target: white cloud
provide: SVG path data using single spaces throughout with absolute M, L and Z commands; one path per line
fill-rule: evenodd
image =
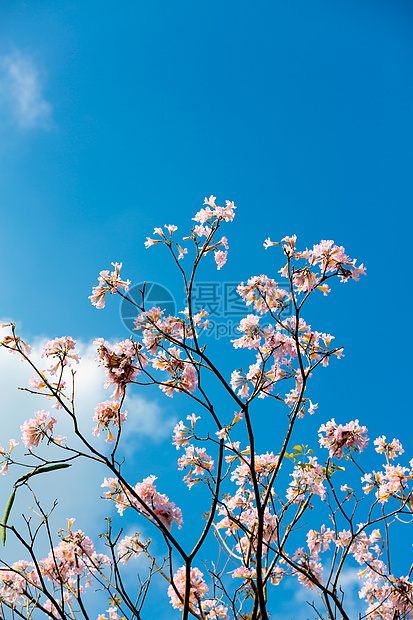
M 103 477 L 112 475 L 101 464 L 85 459 L 77 459 L 69 469 L 46 474 L 33 481 L 33 487 L 41 500 L 42 506 L 46 509 L 51 507 L 56 497 L 59 502 L 53 517 L 54 531 L 66 526 L 66 517 L 76 517 L 76 524 L 94 539 L 106 526 L 103 518 L 113 511 L 108 502 L 101 500 Z M 21 441 L 20 425 L 37 411 L 44 409 L 57 419 L 55 433 L 68 437 L 68 444 L 81 450 L 81 442 L 74 437 L 72 422 L 63 411 L 51 408 L 52 402 L 45 397 L 34 395 L 16 388 L 28 386 L 28 379 L 35 374 L 27 363 L 22 363 L 17 355 L 10 354 L 7 350 L 0 348 L 0 443 L 6 450 L 8 439 L 13 438 L 20 443 L 13 453 L 20 462 L 24 462 L 24 447 Z M 81 354 L 81 361 L 79 365 L 74 364 L 76 415 L 80 430 L 91 444 L 108 454 L 108 448 L 103 436 L 95 439 L 92 435 L 94 409 L 97 404 L 109 398 L 113 390 L 103 388 L 104 370 L 95 363 L 96 347 L 91 343 L 78 342 L 76 348 Z M 122 442 L 125 446 L 124 453 L 129 460 L 140 443 L 147 441 L 160 441 L 171 435 L 172 426 L 177 421 L 167 414 L 157 402 L 140 395 L 132 395 L 125 400 L 125 407 L 128 411 L 128 421 L 123 425 Z M 22 527 L 21 514 L 31 515 L 28 506 L 34 506 L 33 499 L 27 489 L 21 488 L 13 508 L 13 516 Z M 14 482 L 23 472 L 17 466 L 11 466 L 8 475 L 0 477 L 1 493 L 0 517 Z M 42 370 L 50 366 L 49 360 L 41 359 L 41 352 L 48 339 L 42 338 L 29 343 L 34 346 L 31 358 L 35 365 Z M 12 561 L 16 560 L 17 546 L 10 535 L 6 551 L 14 556 Z M 35 452 L 46 459 L 51 450 L 59 450 L 41 444 Z M 0 328 L 0 340 L 10 331 Z
M 39 128 L 44 129 L 50 129 L 52 122 L 52 105 L 43 96 L 42 76 L 32 57 L 18 52 L 0 58 L 0 111 L 3 116 L 13 118 L 20 128 L 25 129 Z

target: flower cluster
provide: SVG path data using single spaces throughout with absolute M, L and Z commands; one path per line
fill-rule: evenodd
M 120 277 L 120 270 L 122 266 L 122 263 L 111 263 L 115 269 L 110 274 L 108 270 L 101 271 L 98 280 L 100 284 L 92 289 L 92 294 L 89 298 L 94 306 L 98 309 L 101 309 L 105 307 L 105 296 L 108 292 L 112 294 L 118 293 L 119 289 L 123 289 L 126 294 L 129 290 L 130 280 L 123 281 Z
M 184 478 L 184 480 L 190 489 L 195 484 L 201 480 L 204 475 L 211 471 L 214 467 L 214 461 L 206 452 L 206 448 L 199 448 L 192 445 L 187 445 L 185 448 L 185 455 L 184 455 L 178 459 L 178 467 L 180 471 L 189 467 L 190 471 Z M 194 476 L 200 476 L 197 478 Z
M 70 367 L 72 362 L 73 361 L 79 364 L 80 358 L 79 353 L 74 351 L 76 345 L 76 341 L 72 337 L 68 336 L 66 337 L 57 338 L 48 342 L 42 352 L 42 358 L 49 357 L 53 357 L 57 358 L 57 362 L 48 369 L 52 375 L 56 374 L 59 368 L 62 368 L 66 366 Z
M 365 275 L 366 271 L 363 265 L 356 266 L 357 259 L 351 259 L 346 255 L 343 247 L 335 245 L 331 240 L 323 240 L 311 250 L 300 251 L 296 250 L 296 234 L 291 237 L 287 236 L 280 241 L 289 262 L 280 270 L 281 276 L 291 279 L 296 292 L 306 294 L 316 289 L 321 290 L 326 296 L 330 291 L 325 281 L 332 275 L 337 275 L 342 282 L 347 282 L 350 278 L 357 281 L 360 275 Z M 307 260 L 305 266 L 298 269 L 291 265 L 293 258 L 295 262 L 301 259 Z M 266 249 L 272 245 L 279 245 L 268 238 L 264 243 Z M 314 271 L 315 266 L 320 272 Z
M 127 385 L 133 382 L 142 369 L 148 362 L 146 355 L 143 352 L 143 346 L 139 343 L 134 342 L 132 338 L 118 343 L 111 349 L 108 342 L 99 337 L 93 343 L 98 346 L 96 361 L 102 364 L 105 369 L 105 373 L 107 378 L 104 385 L 106 390 L 110 385 L 115 385 L 115 390 L 111 397 L 116 401 L 120 401 L 124 395 L 125 391 Z
M 142 483 L 137 483 L 132 491 L 128 489 L 116 478 L 106 478 L 101 486 L 109 488 L 109 491 L 104 492 L 106 499 L 114 501 L 121 516 L 126 508 L 132 507 L 148 518 L 153 519 L 152 513 L 165 527 L 169 531 L 175 521 L 180 529 L 183 522 L 181 510 L 172 503 L 167 496 L 158 492 L 154 483 L 156 476 L 152 475 L 143 480 Z
M 13 438 L 8 441 L 9 447 L 8 451 L 4 450 L 2 446 L 0 446 L 0 465 L 2 465 L 0 472 L 0 474 L 5 475 L 8 473 L 10 457 L 10 455 L 13 450 L 18 444 Z
M 135 534 L 134 536 L 125 536 L 118 544 L 117 549 L 119 561 L 126 565 L 133 555 L 136 559 L 142 552 L 143 545 L 139 539 L 139 534 Z
M 73 597 L 78 598 L 79 594 L 92 584 L 92 576 L 112 563 L 106 555 L 96 553 L 94 543 L 80 530 L 74 532 L 71 528 L 75 519 L 68 519 L 68 530 L 61 530 L 59 534 L 61 541 L 49 553 L 47 557 L 34 563 L 25 561 L 16 562 L 6 569 L 0 571 L 0 595 L 2 602 L 18 612 L 17 606 L 26 607 L 32 589 L 32 598 L 37 601 L 36 607 L 45 614 L 55 617 L 56 608 L 50 597 L 43 604 L 39 603 L 41 594 L 43 590 L 43 580 L 47 579 L 53 586 L 53 592 L 63 595 L 63 600 L 55 599 L 57 605 L 62 605 L 63 601 L 70 604 Z
M 208 587 L 205 582 L 203 574 L 198 568 L 190 568 L 190 587 L 189 600 L 190 608 L 196 613 L 202 610 L 202 616 L 208 620 L 225 619 L 229 619 L 228 609 L 216 599 L 206 599 L 205 596 L 208 591 Z M 174 575 L 172 584 L 168 587 L 168 595 L 173 608 L 182 610 L 185 596 L 186 586 L 186 568 L 181 566 Z
M 189 601 L 192 608 L 195 609 L 199 608 L 200 601 L 203 599 L 208 591 L 208 587 L 204 581 L 203 574 L 198 568 L 190 568 L 190 588 Z M 168 589 L 168 594 L 173 608 L 178 609 L 183 609 L 183 601 L 185 596 L 186 572 L 185 567 L 180 567 L 173 577 L 173 585 L 170 585 Z
M 172 443 L 175 445 L 177 450 L 179 450 L 181 446 L 187 445 L 194 435 L 194 428 L 197 420 L 201 417 L 194 414 L 192 414 L 187 416 L 187 420 L 191 421 L 191 429 L 185 426 L 182 420 L 180 420 L 173 430 L 173 439 Z
M 3 346 L 11 353 L 17 353 L 15 352 L 23 353 L 24 356 L 29 356 L 31 352 L 31 346 L 25 343 L 20 337 L 16 336 L 14 331 L 15 327 L 15 324 L 11 323 L 4 324 L 0 323 L 0 328 L 11 327 L 12 331 L 12 335 L 8 335 L 4 337 L 2 341 L 0 341 L 0 347 Z M 21 361 L 23 361 L 25 357 L 21 357 Z
M 25 421 L 23 425 L 20 427 L 22 432 L 22 440 L 25 447 L 30 449 L 38 446 L 39 442 L 45 438 L 52 442 L 59 444 L 65 442 L 68 438 L 59 436 L 57 437 L 53 437 L 53 429 L 56 419 L 52 417 L 48 420 L 49 413 L 42 410 L 34 413 L 35 417 Z
M 202 254 L 213 252 L 218 271 L 227 262 L 228 239 L 224 236 L 218 241 L 213 242 L 213 237 L 218 228 L 221 221 L 229 222 L 233 220 L 235 215 L 234 211 L 235 207 L 233 202 L 226 201 L 226 207 L 220 207 L 215 204 L 216 197 L 212 196 L 205 198 L 204 203 L 207 206 L 199 211 L 193 219 L 197 223 L 191 231 L 191 235 L 183 238 L 184 242 L 193 238 L 199 253 L 199 245 L 202 243 Z M 153 234 L 160 237 L 154 239 L 147 236 L 144 244 L 147 249 L 152 246 L 159 243 L 167 245 L 172 251 L 175 246 L 178 251 L 178 260 L 183 259 L 184 255 L 188 253 L 188 250 L 172 239 L 172 235 L 178 228 L 174 225 L 164 225 L 170 236 L 166 236 L 162 228 L 156 227 Z M 206 237 L 205 243 L 201 241 L 202 237 Z
M 168 372 L 171 378 L 163 381 L 160 385 L 160 389 L 169 397 L 173 397 L 175 391 L 180 392 L 184 391 L 189 392 L 195 391 L 198 383 L 197 375 L 195 367 L 189 359 L 180 359 L 181 351 L 175 347 L 171 347 L 166 351 L 162 350 L 152 361 L 152 366 L 156 369 Z
M 338 425 L 333 418 L 332 420 L 321 426 L 318 432 L 320 438 L 319 441 L 320 445 L 326 447 L 329 451 L 330 458 L 335 457 L 339 459 L 343 457 L 343 449 L 347 449 L 349 452 L 354 451 L 362 451 L 366 446 L 369 438 L 365 437 L 368 429 L 364 426 L 360 426 L 358 420 L 352 421 L 344 425 Z M 324 437 L 322 433 L 326 433 Z
M 97 405 L 95 409 L 95 414 L 92 420 L 98 422 L 97 426 L 93 428 L 93 435 L 100 436 L 101 431 L 107 431 L 108 435 L 107 439 L 105 441 L 112 444 L 115 440 L 115 436 L 111 433 L 110 425 L 114 426 L 120 429 L 122 424 L 126 421 L 127 415 L 127 411 L 120 411 L 120 403 L 116 401 L 105 401 Z
M 291 295 L 285 289 L 279 288 L 276 281 L 264 275 L 251 277 L 245 286 L 243 281 L 237 288 L 237 291 L 248 306 L 252 304 L 254 309 L 263 315 L 269 311 L 280 311 L 285 310 L 291 300 Z
M 319 495 L 323 501 L 326 491 L 323 483 L 325 478 L 322 466 L 317 462 L 317 458 L 309 455 L 307 463 L 301 463 L 295 467 L 291 475 L 293 479 L 288 487 L 286 496 L 288 500 L 294 503 L 298 503 L 305 500 L 307 493 Z

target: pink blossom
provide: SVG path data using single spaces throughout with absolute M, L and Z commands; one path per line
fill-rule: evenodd
M 263 244 L 265 249 L 267 249 L 271 246 L 279 245 L 279 243 L 277 242 L 272 242 L 270 238 L 268 237 L 264 242 Z
M 229 619 L 228 608 L 221 604 L 215 599 L 206 599 L 201 602 L 201 607 L 203 612 L 208 620 Z
M 115 401 L 105 401 L 97 405 L 95 409 L 95 414 L 92 421 L 98 421 L 98 425 L 93 430 L 93 435 L 94 435 L 99 437 L 102 430 L 109 432 L 106 441 L 108 443 L 112 443 L 116 440 L 109 427 L 111 424 L 119 429 L 126 420 L 127 416 L 127 411 L 120 411 L 120 403 Z
M 190 568 L 190 588 L 189 601 L 190 605 L 194 610 L 198 609 L 198 604 L 205 596 L 208 591 L 208 588 L 203 578 L 203 573 L 197 568 Z M 174 609 L 183 609 L 183 601 L 185 596 L 186 574 L 186 567 L 180 567 L 173 577 L 173 582 L 175 589 L 171 584 L 168 589 L 168 596 L 170 597 L 170 601 Z M 176 594 L 175 587 L 178 592 L 180 596 Z
M 72 337 L 67 336 L 48 341 L 42 352 L 42 358 L 49 357 L 55 357 L 58 361 L 48 369 L 52 375 L 56 374 L 59 368 L 66 366 L 70 367 L 72 361 L 79 363 L 80 359 L 80 354 L 74 351 L 77 342 Z
M 386 438 L 384 435 L 374 440 L 375 449 L 377 453 L 385 453 L 390 460 L 396 458 L 397 454 L 403 454 L 404 450 L 399 440 L 394 438 L 392 442 L 386 443 Z
M 362 451 L 369 441 L 365 436 L 367 432 L 367 428 L 359 425 L 359 420 L 352 421 L 344 425 L 337 425 L 334 419 L 321 426 L 318 432 L 320 438 L 319 441 L 320 445 L 328 448 L 330 458 L 335 457 L 339 459 L 343 457 L 343 449 L 345 448 L 349 450 Z M 327 433 L 325 437 L 321 434 L 324 432 Z
M 323 501 L 326 492 L 323 484 L 325 477 L 322 467 L 318 463 L 316 457 L 309 456 L 308 459 L 308 463 L 303 463 L 294 467 L 293 473 L 291 475 L 293 479 L 288 488 L 286 496 L 288 500 L 294 503 L 298 503 L 305 499 L 306 494 L 309 493 L 319 495 Z
M 116 385 L 115 390 L 112 395 L 112 399 L 119 400 L 123 397 L 127 385 L 135 380 L 136 376 L 140 373 L 141 368 L 148 364 L 148 360 L 143 350 L 143 345 L 133 341 L 132 337 L 129 339 L 118 343 L 114 346 L 113 350 L 109 347 L 109 343 L 100 338 L 94 341 L 94 344 L 98 346 L 96 361 L 101 363 L 105 367 L 105 371 L 107 378 L 104 387 L 107 388 L 111 385 Z
M 115 270 L 109 274 L 108 270 L 101 271 L 98 279 L 99 283 L 97 287 L 93 287 L 92 294 L 89 298 L 94 306 L 95 305 L 97 309 L 105 308 L 105 296 L 108 292 L 112 294 L 118 293 L 119 289 L 124 289 L 125 294 L 129 291 L 130 280 L 123 281 L 120 277 L 120 270 L 122 266 L 122 263 L 111 263 Z
M 206 452 L 206 448 L 199 448 L 192 445 L 187 445 L 185 448 L 185 455 L 184 455 L 178 459 L 178 468 L 181 470 L 189 467 L 190 469 L 189 473 L 184 478 L 184 480 L 188 486 L 190 488 L 202 479 L 200 478 L 205 475 L 213 469 L 214 465 L 214 461 Z M 199 478 L 194 478 L 194 476 L 199 476 Z
M 8 349 L 10 353 L 23 352 L 25 356 L 29 356 L 31 352 L 31 346 L 27 344 L 19 337 L 18 337 L 13 334 L 12 336 L 5 336 L 0 344 L 4 346 Z M 7 327 L 9 324 L 3 324 L 2 327 Z M 25 358 L 21 358 L 23 362 Z
M 35 417 L 26 422 L 20 427 L 22 432 L 22 440 L 26 448 L 30 449 L 38 446 L 39 442 L 45 438 L 47 438 L 51 441 L 56 441 L 52 436 L 53 432 L 53 428 L 56 421 L 53 417 L 48 422 L 47 419 L 50 412 L 41 411 L 35 412 Z M 65 438 L 58 437 L 58 444 L 67 439 Z
M 126 565 L 131 557 L 138 557 L 142 552 L 142 544 L 139 540 L 139 534 L 135 534 L 134 536 L 125 536 L 118 544 L 117 549 L 119 561 Z
M 116 478 L 105 478 L 102 486 L 110 489 L 104 493 L 106 499 L 114 501 L 120 515 L 122 515 L 125 509 L 131 506 L 151 520 L 152 516 L 148 510 L 149 507 L 152 511 L 169 531 L 174 521 L 180 529 L 183 522 L 181 509 L 171 502 L 167 496 L 158 492 L 154 483 L 156 476 L 151 475 L 135 485 L 134 492 L 146 505 L 146 507 L 137 500 L 125 486 Z
M 166 351 L 162 350 L 152 362 L 154 368 L 164 371 L 166 370 L 173 377 L 162 382 L 159 386 L 162 391 L 168 396 L 172 398 L 176 390 L 178 392 L 187 391 L 191 392 L 196 390 L 198 381 L 196 370 L 193 364 L 188 359 L 184 360 L 180 360 L 181 351 L 175 347 L 171 347 Z
M 227 260 L 227 256 L 228 252 L 227 251 L 223 251 L 217 250 L 214 254 L 215 261 L 217 265 L 217 269 L 220 270 L 225 264 Z

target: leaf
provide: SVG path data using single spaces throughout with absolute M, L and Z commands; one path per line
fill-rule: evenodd
M 19 483 L 19 482 L 23 482 L 30 478 L 31 476 L 59 469 L 66 468 L 72 465 L 68 463 L 59 463 L 54 465 L 44 466 L 33 470 L 22 476 L 17 480 L 16 479 L 15 485 Z
M 9 517 L 12 506 L 14 502 L 16 491 L 16 489 L 14 489 L 10 497 L 6 506 L 2 521 L 1 530 L 1 537 L 3 544 L 3 546 L 5 546 L 6 538 L 6 529 L 5 525 L 6 525 Z

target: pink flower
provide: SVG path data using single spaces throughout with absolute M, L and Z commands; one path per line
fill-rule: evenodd
M 270 238 L 268 237 L 264 242 L 263 244 L 265 249 L 267 249 L 271 246 L 279 245 L 279 243 L 277 242 L 272 242 Z
M 115 439 L 109 427 L 111 424 L 119 429 L 126 420 L 127 416 L 127 411 L 120 411 L 120 403 L 116 401 L 105 401 L 97 405 L 95 409 L 95 414 L 92 421 L 98 421 L 98 425 L 93 430 L 93 435 L 100 437 L 101 430 L 108 431 L 108 436 L 105 441 L 108 443 L 113 443 Z
M 59 367 L 70 366 L 72 360 L 78 364 L 80 360 L 80 354 L 74 351 L 77 342 L 70 336 L 67 336 L 48 341 L 42 352 L 42 358 L 49 357 L 55 357 L 58 361 L 47 370 L 53 375 L 57 373 Z M 44 387 L 40 385 L 36 387 Z
M 223 251 L 217 250 L 214 254 L 215 261 L 217 265 L 217 269 L 220 270 L 225 264 L 227 260 L 227 256 L 228 252 L 227 251 Z
M 208 590 L 208 588 L 203 578 L 203 573 L 197 568 L 190 568 L 190 590 L 189 599 L 190 605 L 194 610 L 198 608 L 198 604 L 205 596 Z M 185 566 L 178 569 L 173 578 L 173 582 L 175 589 L 171 584 L 168 589 L 168 596 L 170 597 L 170 601 L 174 609 L 183 609 L 183 602 L 185 595 L 186 573 Z M 176 594 L 175 587 L 178 592 L 180 596 Z
M 138 557 L 142 552 L 142 544 L 139 540 L 139 534 L 135 534 L 134 536 L 125 536 L 119 543 L 117 547 L 119 561 L 126 565 L 131 557 Z
M 320 438 L 319 441 L 320 445 L 328 448 L 330 457 L 342 458 L 344 447 L 349 450 L 362 451 L 368 442 L 368 438 L 364 436 L 367 432 L 367 428 L 359 425 L 359 420 L 352 421 L 345 425 L 337 425 L 334 418 L 326 424 L 321 426 L 318 432 Z M 327 433 L 325 437 L 321 434 L 324 432 Z
M 20 427 L 22 432 L 22 440 L 26 448 L 30 449 L 38 446 L 39 442 L 45 438 L 47 438 L 51 441 L 57 441 L 52 437 L 53 431 L 53 427 L 56 421 L 53 417 L 48 422 L 47 419 L 49 412 L 41 411 L 35 412 L 35 418 L 25 421 L 23 425 Z M 65 438 L 58 437 L 58 444 L 67 439 Z
M 400 442 L 398 439 L 393 439 L 393 442 L 386 443 L 386 438 L 384 435 L 374 440 L 375 449 L 377 453 L 384 453 L 388 456 L 390 460 L 396 458 L 397 454 L 402 454 L 404 451 Z
M 185 455 L 184 455 L 178 459 L 178 467 L 180 470 L 185 469 L 189 466 L 190 470 L 184 479 L 190 489 L 195 484 L 200 481 L 201 478 L 213 469 L 214 465 L 213 459 L 207 455 L 205 448 L 199 448 L 192 445 L 187 445 L 185 448 Z M 194 478 L 194 476 L 199 476 L 200 478 Z
M 152 521 L 152 516 L 148 509 L 149 507 L 169 532 L 174 521 L 180 529 L 183 522 L 181 509 L 171 502 L 167 496 L 158 492 L 154 483 L 156 476 L 151 475 L 135 485 L 134 491 L 146 505 L 141 504 L 119 480 L 115 478 L 105 478 L 102 487 L 107 487 L 110 489 L 104 493 L 106 499 L 114 501 L 120 515 L 122 515 L 125 509 L 132 506 Z
M 98 279 L 99 283 L 97 287 L 93 287 L 92 294 L 89 298 L 94 306 L 95 305 L 97 309 L 105 308 L 105 297 L 106 293 L 114 294 L 118 292 L 121 287 L 126 294 L 129 290 L 130 280 L 122 281 L 119 274 L 123 263 L 112 263 L 114 271 L 109 274 L 109 270 L 101 271 Z

